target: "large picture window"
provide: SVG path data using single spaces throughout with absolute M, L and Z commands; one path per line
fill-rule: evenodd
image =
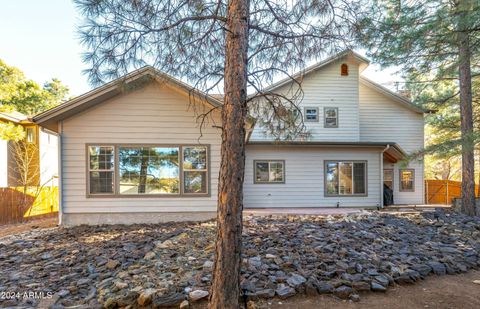
M 112 194 L 114 191 L 114 146 L 90 146 L 88 150 L 89 163 L 88 166 L 89 188 L 90 194 Z
M 208 151 L 208 146 L 190 146 L 134 145 L 112 145 L 98 146 L 87 146 L 88 158 L 88 194 L 94 196 L 101 195 L 114 196 L 160 196 L 209 194 L 208 180 L 209 176 Z
M 119 194 L 179 194 L 179 147 L 136 147 L 119 147 Z
M 359 195 L 367 195 L 367 165 L 366 161 L 326 161 L 325 166 L 325 196 L 336 196 Z
M 276 160 L 274 161 L 254 161 L 254 183 L 285 183 L 285 178 L 284 161 Z

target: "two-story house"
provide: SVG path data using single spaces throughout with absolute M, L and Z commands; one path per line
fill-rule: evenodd
M 218 175 L 220 165 L 221 123 L 220 110 L 223 102 L 216 96 L 209 96 L 170 76 L 147 67 L 129 74 L 120 81 L 114 81 L 34 117 L 34 121 L 58 134 L 60 143 L 60 214 L 62 224 L 70 225 L 79 224 L 155 222 L 177 220 L 198 220 L 216 217 Z M 409 153 L 423 148 L 423 111 L 403 97 L 361 76 L 369 60 L 348 50 L 307 69 L 297 76 L 302 82 L 304 96 L 299 106 L 309 134 L 308 138 L 290 141 L 278 142 L 259 125 L 252 128 L 247 142 L 244 193 L 245 208 L 292 207 L 382 207 L 384 184 L 393 189 L 394 201 L 398 204 L 423 204 L 423 161 L 401 162 Z M 273 84 L 269 89 L 281 92 L 291 90 L 290 79 Z M 198 115 L 213 109 L 201 130 Z
M 0 188 L 11 187 L 51 185 L 57 186 L 57 172 L 58 164 L 57 159 L 58 151 L 57 149 L 58 143 L 56 135 L 40 127 L 31 121 L 29 117 L 19 112 L 15 111 L 8 112 L 4 111 L 0 111 L 0 123 L 10 123 L 22 127 L 25 134 L 24 142 L 32 147 L 16 147 L 13 141 L 0 138 Z

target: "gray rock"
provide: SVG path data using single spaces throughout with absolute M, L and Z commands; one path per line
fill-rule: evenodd
M 292 287 L 297 288 L 304 284 L 307 280 L 302 276 L 297 274 L 293 274 L 287 279 L 287 283 Z
M 168 295 L 155 295 L 152 302 L 154 307 L 161 308 L 179 306 L 185 299 L 185 294 L 175 293 L 174 294 Z
M 275 291 L 277 295 L 280 299 L 286 299 L 295 295 L 296 293 L 295 289 L 292 288 L 288 286 L 283 285 L 279 287 L 275 290 Z
M 318 293 L 323 294 L 328 294 L 333 292 L 334 290 L 334 289 L 333 285 L 328 282 L 324 281 L 320 281 L 317 287 Z
M 214 263 L 215 262 L 211 261 L 208 260 L 204 262 L 203 267 L 204 270 L 212 270 L 214 265 Z
M 360 296 L 357 294 L 352 294 L 349 296 L 350 300 L 352 300 L 354 302 L 359 302 L 360 300 Z
M 248 264 L 255 267 L 260 267 L 262 264 L 261 258 L 260 256 L 256 256 L 256 257 L 249 258 L 248 260 Z
M 334 295 L 342 299 L 348 299 L 350 295 L 354 292 L 352 288 L 348 286 L 342 285 L 334 290 Z
M 360 281 L 358 282 L 353 282 L 352 284 L 352 288 L 356 291 L 360 292 L 361 291 L 369 291 L 371 287 L 369 283 L 364 281 Z
M 425 277 L 431 273 L 432 269 L 429 265 L 421 264 L 416 264 L 412 266 L 412 269 L 416 270 L 421 276 Z
M 189 298 L 192 302 L 195 302 L 207 297 L 209 294 L 209 292 L 208 291 L 200 290 L 194 290 L 188 294 Z
M 374 279 L 380 284 L 385 287 L 387 287 L 389 285 L 390 281 L 387 276 L 383 275 L 384 274 L 380 274 L 374 277 Z
M 437 275 L 445 275 L 446 273 L 446 268 L 444 264 L 443 263 L 435 262 L 431 262 L 427 264 L 432 268 L 433 273 Z
M 314 296 L 318 295 L 318 291 L 319 281 L 315 278 L 310 276 L 305 285 L 305 290 L 306 294 L 310 296 Z
M 371 285 L 371 290 L 377 292 L 384 292 L 388 289 L 386 287 L 376 282 L 372 282 Z
M 92 280 L 88 278 L 81 278 L 83 279 L 79 279 L 77 282 L 77 286 L 83 286 L 89 284 Z
M 262 289 L 264 290 L 259 290 L 255 292 L 255 296 L 261 299 L 265 299 L 272 298 L 275 296 L 275 291 L 272 289 Z

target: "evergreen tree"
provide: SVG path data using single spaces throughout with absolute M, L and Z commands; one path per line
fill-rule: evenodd
M 271 121 L 290 124 L 288 130 L 298 132 L 302 116 L 293 123 L 286 119 L 296 107 L 301 95 L 287 96 L 262 90 L 274 78 L 289 77 L 290 72 L 303 68 L 308 62 L 322 57 L 332 51 L 345 48 L 352 36 L 357 16 L 360 11 L 359 1 L 332 0 L 328 1 L 308 0 L 291 1 L 287 0 L 217 0 L 211 1 L 193 0 L 166 1 L 158 0 L 76 0 L 77 4 L 86 18 L 80 34 L 88 50 L 84 58 L 90 67 L 88 71 L 91 81 L 97 83 L 120 77 L 135 67 L 150 64 L 162 71 L 188 81 L 197 88 L 206 92 L 217 91 L 217 86 L 223 84 L 224 98 L 222 109 L 222 138 L 217 211 L 217 237 L 210 308 L 238 308 L 240 292 L 239 284 L 241 259 L 242 235 L 243 188 L 245 157 L 245 126 L 249 108 L 263 115 L 271 115 Z M 254 98 L 262 98 L 263 105 L 253 106 Z M 257 94 L 247 98 L 248 89 Z M 292 79 L 292 84 L 300 84 L 299 80 Z
M 371 14 L 363 22 L 363 30 L 359 38 L 374 59 L 383 65 L 393 65 L 400 66 L 404 72 L 409 74 L 410 79 L 420 84 L 433 84 L 451 80 L 455 81 L 455 90 L 451 95 L 457 98 L 458 105 L 455 107 L 460 109 L 460 140 L 462 160 L 462 212 L 474 216 L 476 212 L 475 206 L 474 151 L 475 142 L 473 126 L 472 93 L 472 75 L 477 76 L 478 72 L 471 73 L 472 68 L 478 68 L 480 41 L 480 5 L 478 1 L 472 0 L 412 0 L 408 1 L 388 0 L 372 0 L 370 4 Z M 427 75 L 426 81 L 421 79 Z

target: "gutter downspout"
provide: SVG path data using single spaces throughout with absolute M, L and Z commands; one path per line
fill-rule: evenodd
M 63 225 L 63 167 L 63 159 L 62 155 L 63 155 L 62 149 L 63 145 L 62 141 L 63 131 L 63 120 L 58 123 L 59 128 L 58 133 L 57 143 L 58 159 L 58 172 L 59 178 L 58 187 L 58 191 L 59 213 L 59 226 Z
M 388 150 L 390 149 L 390 144 L 386 144 L 388 145 L 382 151 L 380 154 L 380 208 L 384 208 L 383 186 L 384 181 L 383 176 L 383 169 L 384 153 Z

